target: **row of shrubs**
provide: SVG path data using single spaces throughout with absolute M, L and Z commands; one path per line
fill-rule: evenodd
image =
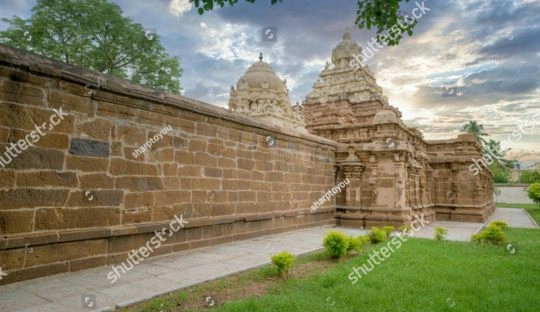
M 323 245 L 328 255 L 334 259 L 338 259 L 344 256 L 349 255 L 354 252 L 359 253 L 364 245 L 381 243 L 387 240 L 395 229 L 393 226 L 385 226 L 381 228 L 375 227 L 366 235 L 361 235 L 357 237 L 350 236 L 338 231 L 331 231 L 326 234 L 323 241 Z M 294 264 L 296 259 L 294 255 L 286 251 L 283 251 L 276 254 L 271 257 L 272 262 L 281 276 L 287 275 Z M 405 231 L 408 228 L 404 228 Z
M 349 255 L 353 252 L 359 253 L 364 245 L 381 243 L 387 240 L 395 229 L 393 226 L 385 226 L 381 228 L 372 227 L 372 230 L 368 234 L 355 237 L 347 235 L 339 231 L 331 231 L 326 234 L 323 241 L 323 245 L 328 255 L 334 259 L 338 259 L 344 256 Z
M 391 234 L 396 229 L 392 226 L 385 226 L 381 228 L 375 227 L 368 234 L 355 237 L 347 235 L 339 231 L 331 231 L 326 234 L 323 241 L 323 245 L 327 253 L 331 258 L 336 259 L 349 255 L 354 252 L 359 253 L 363 246 L 370 244 L 377 244 L 387 241 Z M 508 227 L 506 222 L 498 220 L 493 221 L 481 231 L 471 237 L 471 242 L 502 245 L 508 242 L 508 238 L 504 230 Z M 283 251 L 272 256 L 272 262 L 281 276 L 288 274 L 295 262 L 296 257 L 287 251 Z M 440 227 L 435 227 L 435 239 L 439 241 L 444 240 L 447 235 L 447 229 Z M 409 229 L 405 226 L 398 229 L 404 232 Z

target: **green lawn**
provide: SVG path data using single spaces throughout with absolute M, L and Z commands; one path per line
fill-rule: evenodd
M 514 244 L 507 251 L 506 247 L 482 246 L 469 243 L 446 242 L 418 239 L 410 239 L 384 263 L 376 267 L 356 284 L 352 286 L 347 277 L 353 265 L 360 266 L 367 258 L 366 253 L 328 271 L 304 281 L 290 280 L 276 287 L 271 295 L 229 303 L 215 311 L 471 311 L 540 311 L 540 230 L 509 229 L 508 232 Z M 377 245 L 377 249 L 384 245 Z
M 537 224 L 540 224 L 540 207 L 536 204 L 517 204 L 501 203 L 497 203 L 496 205 L 497 207 L 512 208 L 522 208 L 528 211 L 528 212 L 535 220 Z
M 319 254 L 301 258 L 288 281 L 269 277 L 269 266 L 238 274 L 233 278 L 226 278 L 174 293 L 125 310 L 130 311 L 159 311 L 158 306 L 165 311 L 297 311 L 532 311 L 540 311 L 540 229 L 513 229 L 506 229 L 511 245 L 493 246 L 462 242 L 440 242 L 433 240 L 410 238 L 385 261 L 353 285 L 348 278 L 353 266 L 360 266 L 367 261 L 370 252 L 381 249 L 386 243 L 368 247 L 359 255 L 335 264 Z M 190 301 L 201 300 L 201 294 L 220 294 L 230 299 L 220 298 L 217 306 L 209 308 L 193 305 Z M 538 207 L 519 204 L 519 208 L 526 208 L 538 219 Z M 249 291 L 261 284 L 264 289 L 257 295 Z M 513 205 L 500 204 L 506 208 Z

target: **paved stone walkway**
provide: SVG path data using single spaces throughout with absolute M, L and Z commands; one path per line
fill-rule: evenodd
M 329 227 L 316 227 L 297 231 L 266 236 L 258 238 L 147 259 L 123 276 L 112 286 L 106 276 L 110 271 L 110 266 L 102 267 L 76 272 L 60 274 L 12 284 L 0 286 L 0 311 L 21 311 L 58 312 L 91 311 L 86 305 L 92 305 L 95 311 L 108 311 L 159 295 L 269 263 L 270 255 L 281 250 L 287 250 L 298 255 L 322 249 L 322 237 Z M 449 234 L 449 239 L 466 241 L 484 225 L 480 223 L 473 223 L 438 221 L 427 226 L 415 234 L 416 237 L 433 238 L 434 228 L 438 226 L 447 227 Z M 527 213 L 519 209 L 498 208 L 493 218 L 507 221 L 510 226 L 523 227 L 537 227 Z M 367 231 L 347 228 L 336 228 L 353 236 L 365 233 Z

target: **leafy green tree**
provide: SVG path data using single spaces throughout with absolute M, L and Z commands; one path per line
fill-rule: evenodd
M 523 183 L 529 184 L 536 183 L 540 183 L 540 170 L 522 170 L 520 176 L 520 182 Z
M 540 183 L 534 183 L 530 185 L 529 186 L 527 190 L 528 194 L 528 197 L 540 206 Z
M 9 25 L 7 30 L 0 32 L 0 42 L 19 48 L 28 50 L 69 63 L 127 79 L 170 92 L 179 93 L 181 89 L 180 80 L 182 71 L 178 59 L 167 54 L 157 34 L 144 29 L 142 25 L 122 15 L 121 7 L 106 0 L 38 0 L 32 11 L 32 16 L 26 20 L 16 16 L 10 19 L 5 18 L 1 20 Z
M 473 134 L 482 147 L 482 153 L 493 160 L 490 165 L 490 170 L 493 174 L 495 183 L 508 183 L 510 179 L 510 169 L 513 168 L 513 162 L 504 158 L 506 154 L 510 149 L 502 150 L 500 141 L 496 141 L 492 139 L 485 139 L 489 135 L 484 130 L 483 125 L 475 121 L 471 120 L 461 128 L 464 131 Z
M 473 120 L 471 120 L 466 124 L 462 127 L 462 131 L 464 131 L 473 134 L 476 138 L 479 143 L 483 145 L 484 145 L 488 142 L 483 138 L 488 135 L 484 130 L 483 125 L 482 125 L 477 122 Z
M 412 1 L 410 0 L 357 0 L 357 15 L 355 23 L 360 29 L 364 28 L 369 29 L 376 26 L 378 35 L 375 39 L 380 43 L 386 44 L 390 46 L 398 45 L 405 32 L 410 36 L 413 34 L 413 30 L 417 23 L 417 20 L 413 18 L 406 13 L 400 10 L 400 5 Z M 190 0 L 197 9 L 198 13 L 202 15 L 207 11 L 212 11 L 216 6 L 221 8 L 228 4 L 233 7 L 239 0 Z M 281 0 L 269 0 L 272 5 L 283 1 Z M 249 3 L 253 3 L 257 0 L 244 0 Z M 430 9 L 424 7 L 426 13 Z M 385 35 L 385 39 L 380 39 Z
M 510 180 L 510 169 L 507 167 L 498 162 L 494 162 L 489 166 L 491 171 L 493 175 L 493 182 L 496 183 L 508 183 Z

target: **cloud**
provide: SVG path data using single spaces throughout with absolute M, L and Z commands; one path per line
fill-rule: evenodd
M 192 10 L 192 3 L 188 0 L 171 0 L 169 4 L 169 13 L 176 16 L 180 16 L 184 13 Z
M 367 63 L 392 104 L 402 110 L 406 125 L 420 128 L 428 140 L 455 137 L 468 120 L 477 120 L 494 139 L 502 139 L 527 120 L 536 107 L 540 107 L 540 23 L 540 2 L 536 0 L 456 0 L 452 1 L 425 1 L 430 10 L 419 20 L 412 36 L 405 36 L 397 47 L 383 47 Z M 182 83 L 185 95 L 219 106 L 227 106 L 230 88 L 257 59 L 260 52 L 282 79 L 286 79 L 291 102 L 302 101 L 311 90 L 326 61 L 330 60 L 333 48 L 339 43 L 346 28 L 350 29 L 354 40 L 364 47 L 375 34 L 376 30 L 359 29 L 353 24 L 356 17 L 356 1 L 344 0 L 323 1 L 301 0 L 279 2 L 272 6 L 268 1 L 256 1 L 253 5 L 243 1 L 199 15 L 188 0 L 161 0 L 136 2 L 129 0 L 111 0 L 122 7 L 124 14 L 148 28 L 155 29 L 167 51 L 180 58 L 183 70 Z M 540 157 L 539 128 L 533 134 L 524 137 L 514 149 L 522 158 Z M 5 17 L 15 14 L 25 17 L 32 15 L 30 9 L 35 0 L 6 0 L 1 15 Z M 277 26 L 277 42 L 261 42 L 261 31 L 264 26 Z M 445 85 L 456 86 L 459 96 L 442 96 Z M 409 12 L 415 4 L 410 2 L 402 7 L 402 11 Z

